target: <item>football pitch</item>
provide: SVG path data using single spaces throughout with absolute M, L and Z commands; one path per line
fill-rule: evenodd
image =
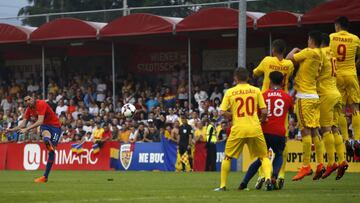
M 313 181 L 308 176 L 300 182 L 292 182 L 289 180 L 295 173 L 288 173 L 284 189 L 280 191 L 258 191 L 254 189 L 255 179 L 250 183 L 250 191 L 236 191 L 237 187 L 244 174 L 239 172 L 234 172 L 230 173 L 228 187 L 229 191 L 225 192 L 213 192 L 212 190 L 219 185 L 219 173 L 211 172 L 206 173 L 202 172 L 186 173 L 164 172 L 142 172 L 98 171 L 52 171 L 49 182 L 45 184 L 37 184 L 32 182 L 34 178 L 42 175 L 42 171 L 33 171 L 29 172 L 19 171 L 0 171 L 0 202 L 8 203 L 13 202 L 37 202 L 41 203 L 52 202 L 56 203 L 117 202 L 204 202 L 208 203 L 213 202 L 287 202 L 291 203 L 296 202 L 306 203 L 307 202 L 325 203 L 334 202 L 360 202 L 360 174 L 354 173 L 345 174 L 342 180 L 336 182 L 334 174 L 325 180 Z

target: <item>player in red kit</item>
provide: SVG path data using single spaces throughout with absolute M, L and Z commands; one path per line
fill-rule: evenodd
M 7 130 L 9 132 L 19 131 L 19 133 L 25 133 L 34 128 L 40 126 L 41 135 L 42 135 L 44 143 L 48 152 L 48 158 L 45 172 L 43 176 L 34 180 L 38 183 L 43 183 L 47 182 L 49 174 L 55 158 L 55 153 L 54 148 L 57 144 L 60 139 L 61 133 L 61 124 L 58 118 L 49 105 L 43 100 L 36 100 L 29 96 L 25 96 L 24 100 L 26 104 L 27 108 L 25 112 L 24 119 L 20 122 L 18 126 Z M 26 126 L 27 122 L 32 116 L 38 120 L 30 126 Z
M 270 72 L 271 88 L 263 93 L 264 100 L 268 108 L 268 114 L 266 122 L 262 123 L 262 128 L 268 148 L 271 148 L 275 156 L 273 161 L 272 184 L 275 188 L 273 189 L 281 189 L 284 183 L 280 183 L 277 187 L 276 181 L 283 162 L 282 154 L 285 147 L 286 139 L 286 133 L 285 124 L 287 117 L 288 111 L 293 111 L 293 101 L 291 97 L 284 91 L 281 88 L 282 83 L 284 78 L 282 73 L 277 71 Z M 257 160 L 251 164 L 239 188 L 240 190 L 247 188 L 247 185 L 250 180 L 256 173 L 261 165 L 260 160 Z

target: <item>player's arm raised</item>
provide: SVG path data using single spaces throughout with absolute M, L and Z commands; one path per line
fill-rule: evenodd
M 256 79 L 257 78 L 264 74 L 264 68 L 266 65 L 266 58 L 264 58 L 260 63 L 253 71 L 253 75 Z
M 300 61 L 296 60 L 296 58 L 294 56 L 295 54 L 301 51 L 301 49 L 297 48 L 295 48 L 290 52 L 289 53 L 286 57 L 286 59 L 292 60 L 291 61 L 295 64 L 296 64 Z

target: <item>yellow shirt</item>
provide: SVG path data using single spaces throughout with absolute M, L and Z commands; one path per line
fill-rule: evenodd
M 95 129 L 93 133 L 93 137 L 95 140 L 99 140 L 102 139 L 102 136 L 104 132 L 104 129 L 102 128 L 98 128 L 96 129 Z
M 125 131 L 121 131 L 119 134 L 119 141 L 122 142 L 127 143 L 129 142 L 129 138 L 131 133 L 131 130 L 127 130 Z
M 334 57 L 332 52 L 329 47 L 323 47 L 325 48 L 321 48 L 322 56 L 324 56 L 323 59 L 321 70 L 318 78 L 317 87 L 318 94 L 321 95 L 328 94 L 333 92 L 338 93 L 338 90 L 336 84 L 336 58 Z
M 357 53 L 360 54 L 360 41 L 358 37 L 346 31 L 338 31 L 340 32 L 330 34 L 330 47 L 334 54 L 334 55 L 337 59 L 337 76 L 356 75 L 357 73 L 356 74 L 355 58 Z
M 284 75 L 284 79 L 283 88 L 287 93 L 288 89 L 288 83 L 289 79 L 293 73 L 294 69 L 294 66 L 291 60 L 284 59 L 280 61 L 277 57 L 273 57 L 267 56 L 261 62 L 257 67 L 257 68 L 253 70 L 253 73 L 255 77 L 260 77 L 258 76 L 264 75 L 264 78 L 262 88 L 262 92 L 263 92 L 267 91 L 270 87 L 270 80 L 269 76 L 271 72 L 275 71 L 279 71 L 280 72 Z
M 248 84 L 237 84 L 236 86 L 231 88 L 227 90 L 220 106 L 220 110 L 225 111 L 230 110 L 232 113 L 232 123 L 231 134 L 241 138 L 262 136 L 262 131 L 257 113 L 257 110 L 260 109 L 266 108 L 265 102 L 261 92 L 259 88 L 252 86 Z
M 202 138 L 201 140 L 202 142 L 206 142 L 206 127 L 201 128 L 203 129 L 196 128 L 194 132 L 194 136 L 196 137 L 200 137 Z M 204 131 L 205 129 L 205 133 Z
M 171 132 L 170 132 L 167 130 L 165 130 L 164 134 L 165 138 L 170 139 L 171 139 Z
M 6 134 L 2 132 L 0 134 L 0 142 L 7 142 L 8 141 L 7 138 Z
M 321 53 L 319 48 L 307 48 L 295 54 L 294 55 L 294 60 L 300 64 L 300 66 L 295 78 L 294 82 L 295 82 L 294 88 L 296 89 L 298 93 L 309 94 L 316 94 L 317 96 L 317 89 L 316 85 L 318 76 L 321 69 Z

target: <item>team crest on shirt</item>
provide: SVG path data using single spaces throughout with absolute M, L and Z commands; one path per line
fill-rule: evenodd
M 131 164 L 133 152 L 131 145 L 132 144 L 122 144 L 120 148 L 120 161 L 124 169 L 127 170 Z
M 183 129 L 183 132 L 184 134 L 187 133 L 187 129 Z

